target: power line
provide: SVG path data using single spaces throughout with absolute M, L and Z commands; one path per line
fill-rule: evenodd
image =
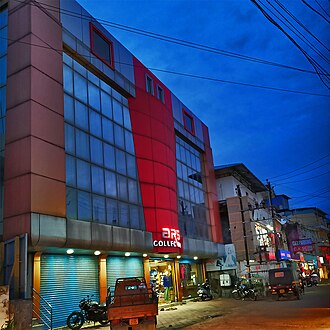
M 330 171 L 328 171 L 326 172 L 321 174 L 308 178 L 300 180 L 288 182 L 285 183 L 291 183 L 302 182 L 314 179 L 315 178 L 326 175 L 330 173 Z M 274 185 L 277 186 L 278 186 L 283 184 L 281 183 L 277 184 Z
M 308 92 L 302 91 L 279 88 L 261 85 L 252 84 L 248 83 L 238 82 L 203 76 L 168 70 L 155 68 L 147 67 L 148 70 L 159 72 L 188 77 L 211 81 L 224 83 L 257 88 L 282 92 L 292 93 L 299 94 L 317 96 L 330 97 L 330 95 L 315 93 Z M 57 52 L 62 52 L 62 50 L 58 50 L 50 46 L 39 45 L 28 42 L 1 37 L 0 39 L 6 39 L 13 42 L 16 42 L 33 46 L 53 50 Z M 120 64 L 132 66 L 134 65 L 130 63 L 124 63 L 119 61 L 115 61 L 115 63 Z M 89 58 L 93 58 L 93 56 L 87 55 L 83 55 L 84 58 L 88 57 Z
M 328 154 L 314 161 L 303 166 L 289 172 L 287 172 L 283 174 L 271 177 L 268 178 L 271 179 L 287 175 L 295 172 L 301 169 L 305 168 L 322 160 L 330 156 L 330 154 Z
M 176 38 L 161 34 L 144 30 L 121 24 L 98 18 L 92 18 L 98 21 L 104 25 L 114 28 L 137 34 L 175 44 L 217 54 L 231 57 L 267 65 L 275 66 L 307 73 L 316 74 L 320 74 L 320 73 L 313 71 L 303 69 L 286 65 L 280 63 L 269 61 L 258 58 L 240 54 L 209 46 L 198 43 L 192 42 L 182 39 Z M 47 4 L 43 4 L 41 5 L 51 11 L 59 12 L 65 15 L 77 18 L 81 18 L 86 20 L 91 21 L 91 17 L 87 15 L 80 15 L 73 11 L 72 11 Z M 30 5 L 37 5 L 31 2 Z M 324 73 L 325 76 L 329 75 L 328 73 Z
M 310 5 L 304 0 L 301 1 L 309 8 L 324 19 L 326 22 L 330 24 L 330 22 L 327 18 L 314 8 Z

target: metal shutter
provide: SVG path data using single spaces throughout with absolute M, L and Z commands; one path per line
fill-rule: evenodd
M 126 277 L 144 277 L 143 265 L 143 261 L 141 258 L 133 257 L 126 258 L 122 257 L 107 257 L 107 286 L 110 287 L 112 292 L 114 291 L 115 283 L 117 278 Z
M 87 256 L 49 255 L 46 254 L 41 256 L 40 279 L 40 295 L 52 305 L 53 309 L 53 327 L 57 327 L 65 325 L 67 316 L 74 310 L 79 310 L 79 301 L 87 295 L 94 295 L 93 300 L 99 301 L 98 266 L 98 257 Z

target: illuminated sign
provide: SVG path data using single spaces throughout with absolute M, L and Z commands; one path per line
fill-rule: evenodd
M 153 246 L 156 247 L 176 247 L 181 248 L 181 238 L 180 231 L 176 229 L 168 228 L 162 228 L 162 239 L 160 240 L 154 240 L 153 242 Z
M 278 250 L 279 256 L 280 256 L 280 260 L 286 260 L 291 259 L 291 255 L 289 251 L 283 250 Z
M 292 246 L 299 246 L 312 245 L 313 243 L 311 239 L 309 237 L 308 239 L 304 239 L 296 240 L 292 241 Z

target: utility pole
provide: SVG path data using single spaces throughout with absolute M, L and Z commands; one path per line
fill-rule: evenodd
M 242 201 L 242 197 L 240 187 L 238 184 L 236 187 L 238 198 L 239 196 L 240 208 L 241 216 L 243 232 L 244 243 L 245 251 L 246 264 L 248 276 L 248 280 L 251 285 L 251 274 L 249 257 L 247 239 L 246 230 L 245 225 L 244 212 Z
M 273 227 L 273 231 L 275 248 L 275 253 L 276 261 L 279 262 L 278 245 L 278 241 L 276 229 L 276 221 L 274 213 L 274 211 L 272 203 L 272 190 L 270 182 L 269 182 L 267 178 L 267 185 L 268 192 L 269 206 L 271 210 L 271 215 Z

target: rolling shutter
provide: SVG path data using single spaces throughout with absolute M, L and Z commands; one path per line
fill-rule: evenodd
M 107 258 L 107 286 L 110 287 L 112 292 L 114 291 L 115 283 L 117 278 L 130 277 L 144 277 L 143 266 L 143 261 L 141 258 L 131 257 L 127 258 L 119 257 L 111 257 L 113 256 Z
M 65 325 L 67 316 L 74 310 L 79 310 L 79 303 L 82 298 L 93 295 L 93 300 L 99 301 L 98 268 L 98 257 L 87 256 L 49 255 L 46 254 L 41 256 L 40 279 L 40 293 L 43 298 L 52 305 L 53 311 L 53 327 L 59 327 Z

